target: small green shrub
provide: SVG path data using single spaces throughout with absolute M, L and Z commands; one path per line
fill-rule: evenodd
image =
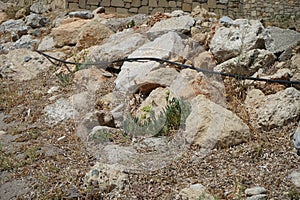
M 189 103 L 185 101 L 181 98 L 180 99 L 174 98 L 169 100 L 167 96 L 168 103 L 161 113 L 156 117 L 155 113 L 150 109 L 147 108 L 146 110 L 149 111 L 149 117 L 146 119 L 143 118 L 141 119 L 137 117 L 133 117 L 130 115 L 127 116 L 123 123 L 123 128 L 126 134 L 133 135 L 149 135 L 158 137 L 159 136 L 168 136 L 171 130 L 178 130 L 182 124 L 184 126 L 186 119 L 190 113 L 191 109 Z

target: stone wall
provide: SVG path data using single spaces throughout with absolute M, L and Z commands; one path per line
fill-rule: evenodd
M 100 6 L 105 7 L 107 12 L 116 12 L 122 14 L 138 14 L 136 13 L 145 14 L 154 14 L 157 12 L 171 12 L 179 9 L 184 11 L 191 12 L 193 8 L 199 5 L 203 7 L 220 15 L 231 13 L 234 14 L 241 11 L 240 10 L 239 0 L 234 0 L 230 1 L 226 0 L 67 0 L 67 8 L 72 9 L 80 9 L 78 8 L 87 9 L 94 9 Z
M 290 18 L 297 21 L 300 17 L 300 0 L 66 0 L 66 7 L 70 9 L 88 9 L 92 10 L 100 6 L 106 7 L 107 12 L 116 12 L 122 14 L 135 14 L 139 13 L 144 14 L 153 14 L 157 12 L 171 12 L 178 9 L 189 12 L 195 7 L 199 5 L 219 15 L 226 15 L 233 18 L 242 17 L 253 18 L 255 19 L 262 18 L 285 21 Z
M 179 9 L 184 11 L 191 12 L 193 8 L 199 5 L 200 6 L 219 15 L 219 16 L 226 15 L 232 18 L 266 19 L 266 21 L 279 26 L 290 27 L 296 27 L 299 31 L 300 27 L 300 0 L 38 0 L 46 4 L 50 4 L 52 8 L 65 8 L 73 10 L 80 9 L 86 9 L 93 10 L 100 6 L 105 7 L 108 13 L 131 14 L 153 14 L 157 12 L 171 12 Z M 10 0 L 15 1 L 20 5 L 22 4 L 27 5 L 35 1 L 36 0 Z

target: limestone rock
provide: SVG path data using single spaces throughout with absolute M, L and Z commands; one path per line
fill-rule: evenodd
M 202 198 L 208 200 L 214 200 L 215 198 L 213 196 L 206 192 L 206 190 L 204 186 L 200 184 L 194 184 L 189 187 L 185 188 L 180 191 L 179 195 L 182 200 L 197 200 Z
M 94 92 L 102 87 L 107 78 L 104 77 L 100 69 L 94 68 L 85 68 L 87 69 L 82 69 L 76 72 L 73 80 L 76 85 L 77 89 L 78 87 L 77 91 L 89 91 L 89 92 L 93 94 Z
M 270 36 L 268 34 L 265 30 L 262 24 L 257 20 L 236 19 L 238 20 L 233 21 L 233 25 L 229 27 L 222 27 L 217 29 L 214 36 L 211 41 L 210 45 L 210 49 L 218 61 L 219 63 L 223 62 L 244 52 L 248 51 L 252 49 L 264 49 L 266 40 L 270 40 Z
M 214 60 L 213 56 L 210 52 L 206 51 L 204 51 L 194 58 L 193 63 L 193 64 L 196 68 L 200 68 L 204 69 L 213 70 L 216 65 L 215 61 Z
M 30 35 L 23 35 L 21 38 L 16 41 L 13 45 L 14 49 L 18 49 L 23 48 L 27 49 L 34 50 L 34 49 L 38 44 L 41 41 L 38 39 L 32 39 L 34 38 Z
M 108 144 L 110 143 L 112 138 L 113 138 L 115 134 L 119 133 L 120 135 L 122 132 L 122 130 L 105 126 L 95 126 L 89 134 L 87 139 L 89 146 L 97 144 L 103 144 L 107 143 Z
M 1 12 L 0 10 L 0 24 L 2 24 L 2 22 L 6 21 L 8 18 L 7 14 L 5 12 Z
M 300 40 L 300 33 L 292 30 L 287 29 L 283 29 L 276 27 L 272 27 L 272 26 L 265 29 L 268 31 L 271 36 L 272 40 L 266 43 L 266 46 L 267 50 L 268 50 L 275 53 L 282 52 L 286 50 L 291 47 L 295 46 Z
M 300 172 L 299 170 L 295 170 L 297 171 L 294 171 L 290 174 L 288 176 L 289 180 L 290 178 L 291 180 L 296 187 L 300 188 Z
M 126 57 L 142 45 L 147 41 L 146 37 L 141 34 L 137 33 L 135 33 L 131 30 L 124 30 L 124 31 L 117 33 L 114 34 L 109 37 L 104 44 L 100 45 L 96 45 L 87 49 L 87 56 L 86 56 L 88 61 L 95 62 L 110 61 L 118 59 L 122 59 Z
M 92 21 L 83 25 L 77 38 L 77 42 L 76 46 L 79 50 L 90 47 L 91 46 L 101 44 L 103 40 L 109 37 L 113 33 L 110 28 L 109 28 L 106 26 L 101 24 L 100 22 L 96 20 L 92 20 Z
M 3 41 L 4 38 L 3 37 L 1 38 L 2 42 L 9 42 L 11 38 L 15 35 L 19 38 L 23 35 L 26 35 L 28 32 L 30 28 L 30 27 L 25 25 L 24 21 L 22 19 L 16 20 L 11 19 L 4 22 L 0 25 L 0 34 L 4 34 L 7 33 L 11 36 L 9 38 Z
M 259 195 L 254 195 L 246 198 L 246 200 L 267 200 L 268 198 L 269 197 L 265 194 L 257 194 Z
M 99 184 L 100 190 L 103 192 L 109 193 L 113 190 L 122 190 L 126 187 L 128 180 L 128 175 L 122 171 L 124 171 L 124 169 L 122 166 L 114 164 L 104 164 L 101 162 L 97 162 L 90 170 L 86 175 L 84 179 L 84 183 L 88 186 L 93 183 Z
M 242 75 L 249 76 L 253 75 L 256 72 L 260 69 L 266 69 L 271 66 L 275 62 L 276 58 L 276 56 L 272 53 L 266 50 L 254 49 L 245 53 L 238 56 L 239 57 L 232 58 L 218 65 L 214 68 L 214 71 L 229 73 Z
M 300 121 L 298 125 L 298 126 L 293 134 L 293 140 L 294 146 L 297 151 L 297 155 L 300 156 Z
M 257 187 L 248 188 L 245 190 L 245 194 L 248 196 L 258 195 L 259 194 L 263 194 L 267 193 L 267 190 L 265 188 L 257 186 Z
M 199 95 L 191 100 L 191 106 L 192 110 L 186 121 L 186 127 L 185 132 L 187 141 L 194 143 L 201 146 L 201 152 L 207 153 L 212 149 L 216 147 L 227 147 L 240 144 L 247 141 L 250 135 L 250 131 L 248 126 L 236 115 L 230 111 L 219 105 L 212 102 L 202 95 Z
M 33 3 L 30 7 L 30 11 L 37 14 L 43 14 L 49 12 L 50 10 L 49 6 L 37 1 L 38 2 Z
M 44 110 L 46 117 L 47 122 L 54 125 L 67 120 L 70 119 L 74 119 L 78 114 L 73 105 L 71 102 L 63 98 L 59 98 L 55 103 L 48 105 L 44 108 Z
M 83 19 L 91 19 L 95 16 L 94 15 L 91 11 L 73 11 L 75 12 L 70 12 L 69 15 L 71 18 L 74 17 L 80 18 Z
M 109 37 L 113 32 L 107 27 L 96 20 L 86 20 L 81 19 L 73 21 L 72 21 L 68 23 L 68 21 L 56 28 L 53 28 L 50 35 L 54 38 L 54 43 L 55 47 L 59 48 L 67 45 L 70 46 L 75 46 L 80 50 L 89 47 L 93 45 L 100 44 L 104 39 Z
M 225 27 L 228 27 L 232 25 L 233 24 L 233 20 L 229 17 L 228 16 L 224 16 L 219 19 L 219 23 L 223 24 Z
M 257 127 L 267 128 L 267 129 L 276 127 L 280 127 L 286 124 L 290 120 L 299 117 L 300 113 L 300 92 L 296 89 L 292 87 L 286 89 L 275 94 L 268 95 L 264 95 L 260 90 L 256 89 L 250 90 L 245 101 L 251 120 L 254 124 L 253 125 Z
M 26 80 L 30 80 L 37 76 L 38 73 L 48 70 L 51 65 L 51 63 L 49 63 L 45 57 L 43 57 L 37 53 L 26 49 L 17 49 L 11 51 L 6 55 L 0 55 L 0 72 L 1 76 L 9 78 L 20 81 Z
M 98 120 L 97 117 L 97 113 L 95 112 L 89 112 L 84 115 L 79 122 L 76 131 L 76 135 L 81 138 L 81 139 L 83 142 L 87 142 L 88 138 L 88 136 L 91 132 L 93 128 L 100 125 Z
M 50 35 L 54 40 L 54 45 L 56 48 L 60 48 L 67 45 L 70 46 L 75 46 L 77 43 L 77 38 L 80 33 L 80 31 L 84 24 L 85 24 L 89 21 L 85 20 L 81 19 L 81 20 L 72 21 L 70 22 L 66 21 L 58 27 L 52 29 Z
M 135 26 L 139 26 L 145 23 L 147 19 L 147 16 L 143 14 L 138 14 L 136 15 L 124 18 L 113 18 L 105 20 L 101 20 L 103 21 L 101 23 L 108 27 L 115 32 L 122 31 L 120 30 L 131 28 Z
M 50 20 L 47 18 L 41 15 L 37 14 L 30 14 L 32 15 L 28 15 L 25 20 L 26 25 L 31 27 L 34 28 L 38 28 L 43 27 L 50 23 Z
M 138 58 L 147 57 L 153 57 L 158 58 L 171 59 L 178 55 L 182 55 L 184 47 L 182 40 L 178 34 L 174 32 L 170 32 L 165 34 L 151 42 L 145 44 L 136 50 L 128 56 L 129 58 L 140 57 Z M 155 62 L 151 61 L 149 62 L 140 63 L 136 62 L 125 62 L 122 67 L 120 72 L 116 80 L 115 79 L 116 91 L 117 91 L 123 94 L 134 93 L 138 89 L 135 81 L 139 79 L 143 79 L 147 74 L 156 69 L 160 68 L 160 63 Z
M 139 89 L 140 92 L 144 94 L 148 94 L 149 93 L 154 89 L 158 87 L 169 87 L 179 74 L 175 69 L 171 68 L 161 68 L 151 72 L 141 79 L 136 79 L 136 84 Z
M 189 32 L 191 28 L 195 22 L 193 18 L 189 16 L 181 16 L 179 17 L 175 17 L 164 20 L 157 23 L 148 31 L 147 30 L 147 35 L 150 40 L 153 40 L 159 36 L 171 31 L 177 32 L 180 33 L 185 33 Z
M 201 94 L 205 96 L 212 101 L 217 103 L 221 105 L 225 105 L 225 96 L 224 98 L 225 91 L 223 83 L 219 80 L 214 78 L 209 78 L 202 73 L 191 69 L 183 69 L 171 85 L 170 88 L 171 93 L 176 97 L 182 97 L 186 99 L 190 99 L 195 97 Z
M 38 50 L 40 51 L 44 51 L 51 50 L 54 48 L 54 38 L 49 36 L 45 36 L 41 41 L 38 46 Z

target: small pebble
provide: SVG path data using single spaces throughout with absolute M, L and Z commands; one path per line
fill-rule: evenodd
M 248 196 L 251 196 L 261 194 L 265 194 L 267 191 L 265 188 L 257 186 L 258 187 L 249 188 L 245 190 L 245 194 Z
M 25 56 L 24 58 L 24 62 L 29 62 L 32 58 L 29 56 Z

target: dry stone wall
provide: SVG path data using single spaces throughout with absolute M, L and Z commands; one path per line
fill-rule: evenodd
M 191 12 L 193 8 L 199 5 L 200 6 L 210 11 L 214 12 L 220 16 L 225 15 L 234 18 L 265 19 L 265 21 L 275 23 L 275 25 L 289 27 L 296 27 L 299 31 L 300 27 L 300 0 L 40 0 L 41 2 L 51 4 L 52 8 L 61 7 L 73 10 L 78 9 L 86 9 L 93 10 L 100 6 L 105 7 L 107 12 L 111 13 L 128 14 L 153 14 L 157 12 L 171 12 L 179 9 L 184 11 Z M 27 4 L 35 0 L 18 0 L 18 4 Z

